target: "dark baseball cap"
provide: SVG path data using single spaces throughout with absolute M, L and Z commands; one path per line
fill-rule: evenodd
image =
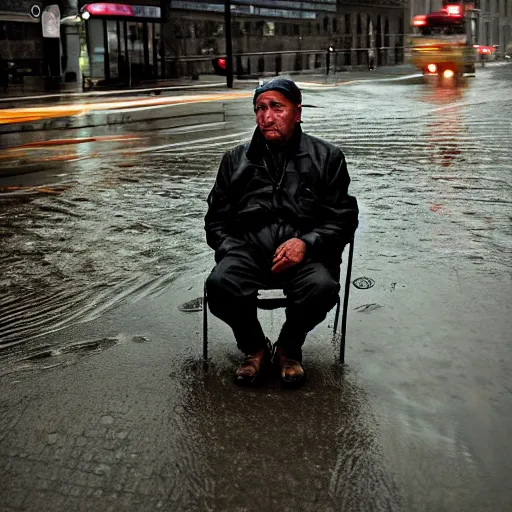
M 253 104 L 255 104 L 258 96 L 265 92 L 274 91 L 280 92 L 282 94 L 291 101 L 297 105 L 302 104 L 302 97 L 301 92 L 297 85 L 292 80 L 280 77 L 276 77 L 258 87 L 255 91 L 253 99 Z

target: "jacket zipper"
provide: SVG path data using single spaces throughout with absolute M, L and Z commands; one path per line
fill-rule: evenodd
M 272 182 L 273 186 L 273 195 L 274 207 L 277 208 L 278 207 L 276 195 L 276 191 L 280 191 L 285 175 L 285 171 L 287 167 L 288 161 L 288 156 L 286 151 L 285 153 L 280 177 L 278 182 L 274 179 L 269 169 L 268 168 L 266 160 L 264 158 L 264 166 Z M 274 238 L 274 246 L 277 246 L 278 241 L 281 239 L 282 223 L 282 219 L 278 216 L 278 226 Z M 277 172 L 279 168 L 275 159 L 272 153 L 266 144 L 266 148 L 274 166 Z

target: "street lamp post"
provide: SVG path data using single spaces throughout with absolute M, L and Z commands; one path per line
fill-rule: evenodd
M 231 19 L 231 0 L 225 0 L 225 27 L 226 49 L 226 69 L 227 87 L 231 89 L 233 86 L 233 65 L 232 42 Z

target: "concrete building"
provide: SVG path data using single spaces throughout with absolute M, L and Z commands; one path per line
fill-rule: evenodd
M 60 75 L 68 81 L 76 80 L 80 85 L 83 77 L 89 82 L 128 86 L 160 78 L 191 76 L 214 72 L 212 59 L 225 55 L 224 0 L 111 0 L 107 2 L 92 2 L 88 0 L 3 0 L 0 5 L 8 5 L 25 24 L 18 41 L 3 42 L 3 55 L 25 56 L 27 60 L 33 59 L 32 72 L 37 75 Z M 331 69 L 349 69 L 397 63 L 402 61 L 403 33 L 408 23 L 407 2 L 399 0 L 368 0 L 361 2 L 349 0 L 312 0 L 295 2 L 287 0 L 231 0 L 232 36 L 235 75 L 243 76 L 273 74 L 281 72 L 304 72 Z M 31 19 L 27 12 L 34 2 L 43 8 L 50 4 L 58 4 L 64 21 L 59 39 L 45 42 L 41 35 L 41 19 Z M 51 51 L 44 51 L 49 44 L 55 45 Z M 48 63 L 53 58 L 52 71 L 48 70 Z
M 297 2 L 277 0 L 233 0 L 231 12 L 232 18 L 232 38 L 235 74 L 242 76 L 298 70 L 320 67 L 325 54 L 337 29 L 337 19 L 336 0 Z M 224 1 L 205 2 L 172 0 L 167 28 L 164 32 L 168 70 L 170 76 L 193 75 L 213 72 L 212 57 L 225 55 L 224 10 Z
M 381 1 L 358 1 L 338 1 L 338 17 L 340 29 L 337 46 L 343 48 L 342 61 L 342 67 L 370 67 L 397 64 L 403 61 L 404 36 L 407 32 L 408 21 L 408 2 L 395 0 Z
M 499 58 L 504 56 L 507 46 L 512 43 L 512 0 L 481 0 L 480 5 L 481 9 L 480 38 L 481 44 L 490 45 L 499 45 L 495 53 Z
M 327 65 L 332 69 L 364 68 L 369 65 L 390 64 L 401 61 L 407 2 L 396 0 L 358 2 L 354 1 L 332 0 L 297 2 L 277 0 L 232 0 L 232 33 L 235 74 L 241 76 L 325 70 Z M 213 2 L 172 0 L 164 36 L 167 70 L 171 76 L 193 75 L 212 72 L 212 57 L 225 55 L 224 16 L 224 1 Z
M 31 75 L 38 76 L 43 74 L 43 67 L 44 57 L 40 13 L 36 8 L 30 14 L 30 6 L 35 3 L 30 0 L 3 0 L 0 4 L 0 67 L 5 70 L 7 65 L 18 70 L 19 75 Z
M 61 21 L 77 12 L 77 0 L 0 0 L 0 66 L 4 88 L 20 85 L 25 89 L 42 89 L 59 86 L 61 79 L 76 81 L 78 73 L 78 54 L 79 48 L 78 29 L 76 24 L 67 25 Z M 59 16 L 53 18 L 53 37 L 45 37 L 45 28 L 48 23 L 44 10 L 50 6 L 56 6 Z
M 414 16 L 428 13 L 437 11 L 441 9 L 442 5 L 442 0 L 409 0 L 409 20 L 411 20 Z

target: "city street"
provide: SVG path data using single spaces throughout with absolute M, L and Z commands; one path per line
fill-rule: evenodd
M 332 340 L 333 313 L 309 335 L 303 355 L 308 381 L 300 391 L 281 390 L 274 375 L 260 389 L 237 389 L 232 374 L 241 358 L 229 329 L 210 315 L 210 362 L 202 365 L 202 316 L 197 307 L 204 280 L 215 262 L 202 231 L 207 199 L 223 152 L 250 138 L 255 125 L 249 85 L 228 95 L 220 89 L 196 105 L 172 96 L 184 112 L 202 112 L 197 124 L 164 126 L 162 119 L 101 129 L 59 130 L 44 142 L 28 132 L 9 136 L 9 148 L 0 152 L 0 511 L 316 511 L 493 512 L 511 510 L 512 421 L 512 64 L 483 67 L 461 85 L 424 83 L 422 78 L 390 77 L 332 83 L 304 83 L 303 131 L 338 144 L 344 151 L 352 181 L 350 191 L 360 202 L 360 225 L 356 235 L 352 280 L 366 276 L 375 285 L 364 290 L 351 286 L 345 367 L 337 363 L 338 343 Z M 260 318 L 269 338 L 275 342 L 284 312 L 261 311 Z

